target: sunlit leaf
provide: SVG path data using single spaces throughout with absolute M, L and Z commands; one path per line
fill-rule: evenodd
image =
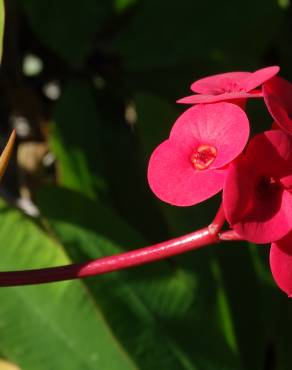
M 0 288 L 0 350 L 9 360 L 18 364 L 21 368 L 30 370 L 63 369 L 77 370 L 84 369 L 135 369 L 134 365 L 117 342 L 99 310 L 89 293 L 79 281 L 45 285 L 8 288 Z M 0 226 L 1 254 L 0 266 L 1 270 L 16 269 L 24 269 L 66 264 L 71 263 L 58 243 L 48 236 L 31 221 L 15 210 L 10 209 L 1 202 L 0 206 L 1 222 Z

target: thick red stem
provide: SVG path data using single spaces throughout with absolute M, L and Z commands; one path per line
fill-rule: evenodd
M 186 235 L 147 247 L 98 259 L 84 263 L 41 269 L 17 271 L 0 272 L 0 286 L 9 286 L 39 284 L 88 277 L 141 265 L 170 257 L 203 247 L 211 244 L 220 242 L 222 240 L 238 240 L 238 235 L 230 230 L 219 234 L 225 220 L 222 203 L 212 223 L 207 227 Z
M 94 260 L 86 263 L 32 270 L 0 272 L 0 286 L 12 286 L 19 285 L 38 284 L 66 280 L 82 278 L 107 273 L 132 267 L 166 258 L 218 242 L 218 234 L 213 232 L 210 226 L 187 235 L 147 247 L 115 255 Z

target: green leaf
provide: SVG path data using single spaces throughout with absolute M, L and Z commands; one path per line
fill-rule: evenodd
M 289 8 L 290 4 L 290 0 L 278 0 L 278 4 L 281 8 L 285 9 Z
M 58 183 L 87 196 L 93 199 L 107 199 L 108 204 L 114 205 L 115 209 L 124 216 L 127 221 L 150 239 L 161 238 L 165 230 L 162 226 L 157 227 L 157 221 L 159 217 L 154 200 L 147 184 L 146 173 L 141 166 L 141 156 L 136 134 L 126 123 L 124 119 L 124 113 L 112 95 L 104 96 L 102 100 L 97 102 L 98 95 L 89 83 L 82 81 L 74 81 L 66 87 L 62 96 L 56 106 L 51 141 L 51 146 L 58 160 Z
M 28 17 L 32 29 L 41 41 L 69 63 L 76 66 L 81 65 L 88 56 L 95 45 L 95 35 L 102 26 L 112 7 L 112 1 L 85 0 L 81 3 L 77 1 L 63 0 L 20 0 L 23 7 Z
M 178 3 L 165 0 L 158 1 L 152 0 L 140 1 L 136 14 L 125 28 L 124 32 L 118 34 L 115 43 L 117 49 L 124 59 L 124 63 L 130 68 L 148 70 L 180 65 L 191 67 L 194 75 L 198 77 L 198 69 L 206 69 L 206 65 L 200 63 L 205 60 L 222 66 L 231 64 L 233 68 L 237 65 L 246 67 L 258 63 L 266 49 L 272 45 L 277 35 L 277 26 L 281 24 L 282 16 L 281 11 L 274 0 L 262 0 L 255 2 L 251 0 L 235 3 L 231 0 L 227 0 L 223 2 L 183 0 Z M 242 45 L 246 45 L 243 54 Z M 268 27 L 271 23 L 275 27 Z M 167 81 L 164 86 L 168 86 Z
M 191 93 L 189 86 L 194 81 L 205 76 L 227 71 L 242 70 L 252 71 L 269 64 L 273 64 L 280 60 L 283 68 L 285 62 L 288 71 L 291 58 L 289 30 L 289 18 L 277 4 L 276 0 L 267 0 L 236 2 L 229 0 L 215 2 L 211 0 L 203 1 L 183 0 L 179 2 L 163 0 L 158 2 L 154 0 L 141 0 L 129 20 L 125 25 L 123 32 L 119 32 L 113 40 L 113 48 L 119 56 L 126 72 L 124 79 L 124 89 L 131 90 L 134 94 L 138 91 L 155 93 L 167 98 L 174 103 L 178 99 Z
M 94 101 L 93 90 L 90 84 L 85 82 L 71 82 L 66 88 L 57 104 L 54 116 L 54 123 L 52 131 L 51 144 L 53 150 L 58 160 L 59 172 L 59 182 L 66 187 L 77 190 L 95 199 L 97 190 L 104 185 L 99 175 L 101 170 L 99 166 L 101 163 L 101 152 L 97 144 L 100 135 L 99 120 Z
M 4 4 L 4 0 L 0 0 L 0 62 L 1 62 L 3 51 L 3 44 L 4 32 L 5 14 Z
M 0 352 L 9 360 L 17 364 L 24 370 L 68 369 L 72 370 L 89 369 L 123 369 L 132 370 L 136 368 L 116 340 L 99 310 L 92 298 L 80 281 L 35 286 L 0 288 Z M 67 264 L 71 262 L 58 243 L 49 237 L 37 226 L 19 212 L 8 208 L 1 200 L 0 207 L 1 221 L 0 228 L 1 252 L 0 266 L 1 270 L 24 269 Z
M 115 7 L 118 12 L 121 12 L 127 9 L 127 8 L 132 6 L 138 2 L 140 0 L 115 0 Z

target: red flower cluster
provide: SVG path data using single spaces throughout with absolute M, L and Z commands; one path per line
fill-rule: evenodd
M 292 84 L 277 76 L 280 67 L 272 66 L 253 72 L 234 72 L 215 75 L 198 80 L 192 84 L 191 88 L 196 94 L 179 100 L 178 103 L 196 104 L 184 112 L 175 122 L 168 138 L 156 148 L 150 159 L 148 171 L 148 181 L 153 192 L 164 201 L 176 206 L 191 206 L 210 198 L 223 189 L 223 205 L 226 218 L 231 228 L 243 239 L 257 243 L 272 243 L 270 254 L 270 263 L 273 276 L 278 286 L 292 297 Z M 253 137 L 249 142 L 249 121 L 243 108 L 247 98 L 263 98 L 268 110 L 275 121 L 277 129 L 264 132 Z

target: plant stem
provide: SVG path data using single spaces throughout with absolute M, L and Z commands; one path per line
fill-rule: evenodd
M 111 256 L 101 258 L 84 263 L 74 264 L 56 267 L 31 270 L 15 271 L 0 272 L 0 286 L 10 286 L 39 284 L 81 278 L 103 274 L 128 268 L 156 261 L 193 250 L 225 240 L 238 240 L 238 236 L 230 230 L 219 234 L 225 220 L 222 203 L 213 221 L 209 226 L 186 235 L 163 242 L 150 246 Z
M 207 227 L 186 235 L 148 247 L 90 261 L 86 263 L 32 270 L 0 272 L 0 286 L 9 286 L 45 283 L 66 280 L 80 278 L 97 275 L 128 268 L 155 261 L 169 257 L 202 247 L 219 241 L 217 234 L 211 233 L 209 227 Z
M 220 206 L 217 212 L 213 221 L 209 227 L 210 231 L 214 233 L 219 233 L 223 226 L 225 222 L 225 215 L 223 206 L 223 202 L 221 202 Z

